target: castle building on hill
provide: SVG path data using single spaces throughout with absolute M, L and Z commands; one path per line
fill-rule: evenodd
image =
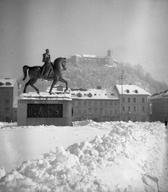
M 117 63 L 117 61 L 112 58 L 111 50 L 107 50 L 107 55 L 103 57 L 98 56 L 94 55 L 86 54 L 79 55 L 79 54 L 74 55 L 69 58 L 69 62 L 75 64 L 75 65 L 80 64 L 87 64 L 87 63 L 91 64 L 110 65 L 115 66 Z

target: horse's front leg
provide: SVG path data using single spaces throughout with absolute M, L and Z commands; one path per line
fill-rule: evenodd
M 59 80 L 64 83 L 65 83 L 66 87 L 65 91 L 64 91 L 65 93 L 68 89 L 68 81 L 64 79 L 61 77 Z
M 50 96 L 52 94 L 52 90 L 55 84 L 57 83 L 58 79 L 56 79 L 58 78 L 54 79 L 50 88 L 49 92 Z

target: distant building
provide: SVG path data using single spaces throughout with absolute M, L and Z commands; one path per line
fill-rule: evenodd
M 148 121 L 149 119 L 149 99 L 150 93 L 149 93 L 143 89 L 135 85 L 116 85 L 114 88 L 114 90 L 118 95 L 120 99 L 120 107 L 119 111 L 120 115 L 120 120 L 127 121 L 129 120 L 134 121 Z
M 127 121 L 129 120 L 134 121 L 149 121 L 149 114 L 152 120 L 157 120 L 164 121 L 164 120 L 168 113 L 168 97 L 165 96 L 166 94 L 159 96 L 153 95 L 150 101 L 152 106 L 152 113 L 150 113 L 149 100 L 150 93 L 147 92 L 143 89 L 135 85 L 115 85 L 113 89 L 109 90 L 102 89 L 100 86 L 95 89 L 72 89 L 68 91 L 70 92 L 64 95 L 72 98 L 72 120 L 75 121 L 82 120 L 91 119 L 95 121 L 116 121 L 120 120 Z M 17 117 L 17 89 L 15 81 L 11 79 L 0 79 L 0 121 L 16 121 Z M 63 93 L 64 89 L 62 86 L 58 86 L 53 89 L 53 92 L 57 92 L 58 95 Z
M 159 121 L 163 122 L 168 121 L 168 90 L 165 90 L 165 91 L 158 93 L 152 95 L 150 99 L 150 120 L 153 121 Z
M 114 65 L 114 62 L 116 65 L 116 61 L 114 61 L 112 57 L 111 50 L 107 50 L 107 55 L 103 57 L 97 56 L 96 55 L 84 54 L 81 55 L 77 54 L 70 57 L 69 60 L 70 62 L 76 65 L 79 64 L 87 64 L 87 63 L 91 64 L 95 64 L 110 65 Z
M 16 102 L 17 90 L 15 89 L 16 83 L 14 79 L 6 78 L 2 79 L 0 79 L 0 121 L 5 122 L 15 121 L 16 119 Z
M 104 90 L 100 89 L 91 89 L 85 90 L 87 89 L 75 89 L 71 90 L 72 101 L 73 111 L 73 120 L 75 121 L 82 120 L 91 119 L 95 121 L 114 121 L 119 119 L 119 98 L 111 91 Z

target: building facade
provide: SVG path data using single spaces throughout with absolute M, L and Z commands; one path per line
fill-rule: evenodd
M 3 78 L 5 79 L 0 79 L 0 121 L 3 122 L 9 122 L 14 121 L 16 116 L 15 115 L 15 103 L 14 99 L 15 97 L 15 93 L 16 93 L 14 89 L 15 85 L 15 80 L 13 79 L 7 78 Z
M 149 119 L 149 99 L 150 93 L 149 93 L 143 89 L 135 85 L 117 85 L 115 86 L 114 87 L 114 91 L 117 93 L 120 100 L 120 107 L 119 111 L 120 115 L 120 120 L 127 121 L 131 120 L 132 121 L 148 121 Z
M 150 121 L 159 121 L 163 122 L 168 121 L 168 90 L 165 91 L 160 93 L 157 93 L 151 96 L 150 101 Z
M 119 98 L 111 91 L 104 90 L 100 89 L 93 89 L 83 90 L 77 89 L 71 91 L 72 100 L 73 114 L 73 121 L 77 121 L 82 120 L 91 119 L 95 121 L 115 121 L 119 119 Z

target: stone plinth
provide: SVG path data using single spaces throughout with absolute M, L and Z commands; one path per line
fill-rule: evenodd
M 22 94 L 18 100 L 18 112 L 17 117 L 18 125 L 50 125 L 63 126 L 72 125 L 72 100 L 69 94 L 59 94 L 49 95 L 48 93 L 44 93 L 39 95 L 35 93 L 29 93 L 27 94 Z

